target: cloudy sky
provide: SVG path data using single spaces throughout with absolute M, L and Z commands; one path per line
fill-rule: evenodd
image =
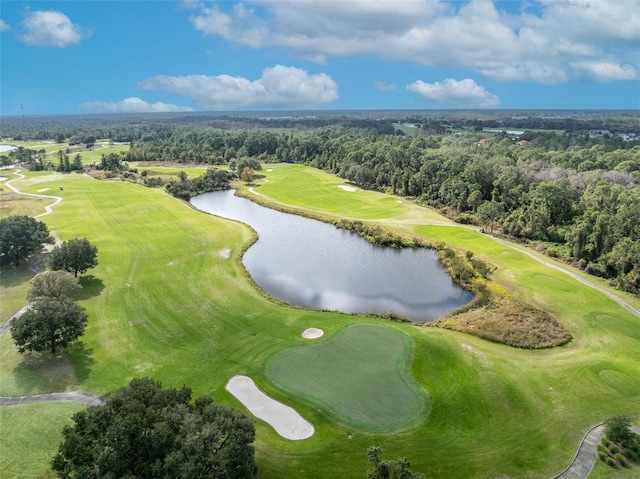
M 640 0 L 460 0 L 370 0 L 216 1 L 28 1 L 2 0 L 0 11 L 0 114 L 11 115 L 32 114 L 237 110 L 493 108 L 512 109 L 640 109 Z

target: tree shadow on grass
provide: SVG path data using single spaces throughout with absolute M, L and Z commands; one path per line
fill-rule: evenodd
M 92 275 L 87 275 L 79 277 L 79 282 L 82 288 L 73 295 L 75 300 L 85 300 L 95 296 L 99 296 L 104 288 L 103 280 Z
M 88 377 L 92 367 L 95 363 L 95 359 L 93 359 L 93 349 L 87 349 L 85 345 L 82 341 L 76 341 L 67 348 L 66 353 L 74 369 L 76 379 L 80 382 L 85 381 Z
M 35 273 L 29 269 L 27 265 L 23 263 L 17 267 L 13 265 L 2 265 L 0 275 L 0 286 L 7 288 L 13 287 L 29 281 L 34 277 Z
M 89 349 L 80 341 L 76 341 L 63 352 L 54 354 L 47 352 L 28 352 L 23 354 L 20 363 L 14 369 L 15 380 L 19 395 L 26 395 L 65 391 L 71 389 L 77 389 L 78 383 L 84 381 L 88 376 L 95 361 L 92 357 L 93 350 Z

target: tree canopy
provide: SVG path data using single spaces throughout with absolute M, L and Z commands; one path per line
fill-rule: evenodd
M 619 444 L 626 445 L 634 436 L 634 432 L 630 429 L 631 425 L 631 420 L 627 416 L 619 415 L 608 418 L 605 422 L 605 434 L 610 440 Z
M 77 290 L 81 289 L 78 279 L 72 274 L 66 271 L 46 271 L 37 275 L 30 281 L 31 285 L 27 295 L 27 300 L 32 300 L 43 297 L 56 298 L 54 299 L 66 298 L 70 298 Z
M 410 469 L 410 465 L 406 458 L 399 458 L 395 460 L 381 460 L 382 449 L 378 446 L 373 446 L 368 449 L 368 459 L 373 468 L 367 472 L 367 479 L 426 479 L 422 473 L 415 472 Z
M 53 243 L 53 239 L 50 235 L 47 225 L 28 216 L 11 216 L 0 219 L 0 264 L 7 264 L 13 263 L 17 266 L 20 261 L 28 257 L 32 254 L 40 251 L 45 243 Z
M 50 254 L 49 261 L 49 265 L 52 270 L 64 270 L 73 273 L 76 278 L 79 273 L 84 273 L 89 269 L 98 265 L 97 255 L 98 251 L 96 246 L 92 245 L 85 237 L 81 239 L 74 239 L 64 242 L 53 249 Z
M 52 468 L 60 478 L 102 478 L 107 477 L 137 479 L 148 478 L 165 479 L 208 479 L 255 478 L 257 474 L 252 444 L 255 437 L 254 424 L 239 411 L 214 403 L 210 397 L 204 395 L 191 403 L 191 391 L 188 387 L 163 389 L 160 382 L 148 378 L 132 379 L 128 386 L 105 396 L 103 405 L 90 407 L 73 415 L 73 425 L 65 427 L 62 442 L 52 462 Z
M 83 334 L 87 321 L 87 315 L 74 303 L 66 298 L 53 298 L 45 297 L 36 300 L 31 307 L 21 316 L 13 320 L 11 328 L 11 334 L 19 352 L 34 351 L 38 352 L 50 350 L 53 354 L 60 348 L 64 348 Z

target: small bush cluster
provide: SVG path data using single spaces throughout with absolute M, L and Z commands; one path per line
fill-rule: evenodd
M 640 437 L 632 432 L 629 427 L 630 420 L 623 416 L 614 416 L 606 421 L 606 425 L 605 436 L 597 447 L 597 455 L 599 460 L 611 467 L 630 467 L 640 464 Z
M 377 225 L 350 220 L 343 219 L 336 223 L 337 228 L 345 229 L 359 235 L 371 243 L 378 246 L 399 248 L 420 246 L 414 240 L 405 238 Z

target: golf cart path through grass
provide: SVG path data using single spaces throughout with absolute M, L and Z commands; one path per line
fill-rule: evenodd
M 597 291 L 602 293 L 636 316 L 640 317 L 640 311 L 635 308 L 614 293 L 601 287 L 560 265 L 551 262 L 539 257 L 526 249 L 520 248 L 507 241 L 501 239 L 488 233 L 486 236 L 504 246 L 524 254 L 544 265 L 566 274 L 583 284 Z M 301 206 L 288 204 L 277 200 L 257 191 L 251 186 L 248 191 L 274 204 L 307 212 L 317 215 L 371 222 L 380 224 L 427 225 L 432 223 L 417 220 L 369 219 L 356 218 Z M 461 225 L 454 223 L 450 223 L 446 226 L 470 229 L 468 226 Z
M 37 218 L 52 213 L 52 208 L 62 201 L 61 197 L 50 195 L 35 194 L 22 192 L 12 185 L 10 183 L 15 180 L 20 180 L 25 178 L 25 176 L 19 173 L 20 169 L 16 169 L 13 174 L 19 177 L 17 178 L 13 178 L 4 182 L 8 187 L 17 194 L 27 196 L 42 198 L 49 198 L 54 200 L 53 203 L 45 207 L 45 212 L 35 216 L 33 218 Z

